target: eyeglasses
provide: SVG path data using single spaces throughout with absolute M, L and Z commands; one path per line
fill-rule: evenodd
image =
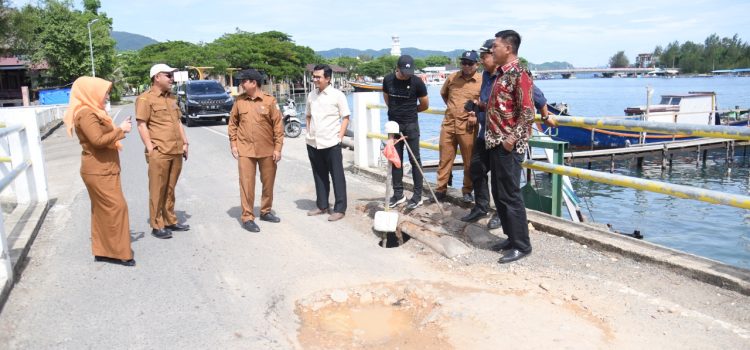
M 319 76 L 312 76 L 312 80 L 320 80 L 324 78 L 325 77 Z
M 461 61 L 461 63 L 459 63 L 463 66 L 471 66 L 475 64 L 475 62 L 469 61 Z

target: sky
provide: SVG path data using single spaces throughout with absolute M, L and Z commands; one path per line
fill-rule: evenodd
M 400 36 L 401 47 L 448 51 L 456 49 L 475 49 L 501 29 L 514 29 L 523 36 L 519 54 L 533 63 L 567 61 L 577 67 L 605 66 L 616 52 L 623 50 L 632 63 L 638 53 L 652 52 L 657 45 L 665 46 L 672 41 L 702 42 L 712 33 L 728 38 L 736 34 L 744 41 L 750 41 L 750 0 L 657 0 L 599 1 L 530 0 L 509 2 L 504 0 L 472 1 L 351 0 L 347 1 L 320 0 L 312 1 L 286 0 L 212 0 L 101 0 L 103 12 L 113 19 L 113 30 L 135 33 L 161 41 L 210 42 L 226 33 L 232 33 L 239 29 L 250 32 L 277 30 L 289 34 L 297 44 L 307 46 L 317 51 L 335 48 L 380 49 L 391 47 L 391 35 Z M 37 2 L 32 0 L 10 0 L 16 6 Z M 74 0 L 79 9 L 83 1 Z

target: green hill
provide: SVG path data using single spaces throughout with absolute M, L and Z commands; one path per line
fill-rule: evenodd
M 116 50 L 119 51 L 135 50 L 139 50 L 144 47 L 153 44 L 158 43 L 158 41 L 148 37 L 142 35 L 125 32 L 112 31 L 111 36 L 116 42 Z

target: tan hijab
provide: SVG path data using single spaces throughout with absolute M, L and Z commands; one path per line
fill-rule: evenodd
M 112 119 L 105 110 L 104 102 L 104 98 L 112 87 L 112 83 L 103 79 L 94 77 L 83 76 L 79 78 L 73 83 L 70 95 L 69 105 L 64 117 L 64 122 L 66 126 L 68 134 L 72 136 L 75 122 L 74 121 L 78 112 L 84 108 L 88 108 L 92 110 L 96 116 L 111 123 L 116 128 Z M 122 148 L 122 144 L 118 141 L 114 144 L 118 150 Z

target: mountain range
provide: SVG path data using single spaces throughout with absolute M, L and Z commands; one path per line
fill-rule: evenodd
M 148 37 L 141 35 L 127 32 L 113 31 L 111 33 L 111 37 L 115 40 L 116 44 L 115 49 L 118 51 L 139 50 L 146 46 L 153 44 L 158 43 L 158 41 Z
M 335 48 L 330 50 L 316 51 L 316 53 L 327 59 L 339 57 L 356 57 L 366 55 L 374 58 L 386 55 L 390 55 L 390 49 L 385 49 L 375 50 L 371 49 L 365 50 L 361 50 L 349 48 Z M 460 56 L 465 50 L 459 49 L 448 51 L 426 50 L 411 47 L 401 48 L 401 53 L 417 58 L 425 58 L 429 56 L 444 56 L 452 58 Z
M 135 50 L 139 50 L 146 46 L 157 43 L 154 39 L 141 35 L 127 32 L 113 31 L 110 36 L 116 41 L 116 51 Z M 330 50 L 316 51 L 317 54 L 327 59 L 339 57 L 356 57 L 366 55 L 374 58 L 377 57 L 390 54 L 390 49 L 372 50 L 374 49 L 363 50 L 348 48 L 335 48 Z M 459 57 L 465 50 L 459 49 L 448 51 L 426 50 L 410 47 L 402 48 L 402 54 L 408 54 L 415 58 L 424 58 L 430 56 L 445 56 L 451 58 Z M 573 66 L 567 62 L 546 62 L 541 64 L 529 64 L 535 69 L 557 69 L 572 68 Z

